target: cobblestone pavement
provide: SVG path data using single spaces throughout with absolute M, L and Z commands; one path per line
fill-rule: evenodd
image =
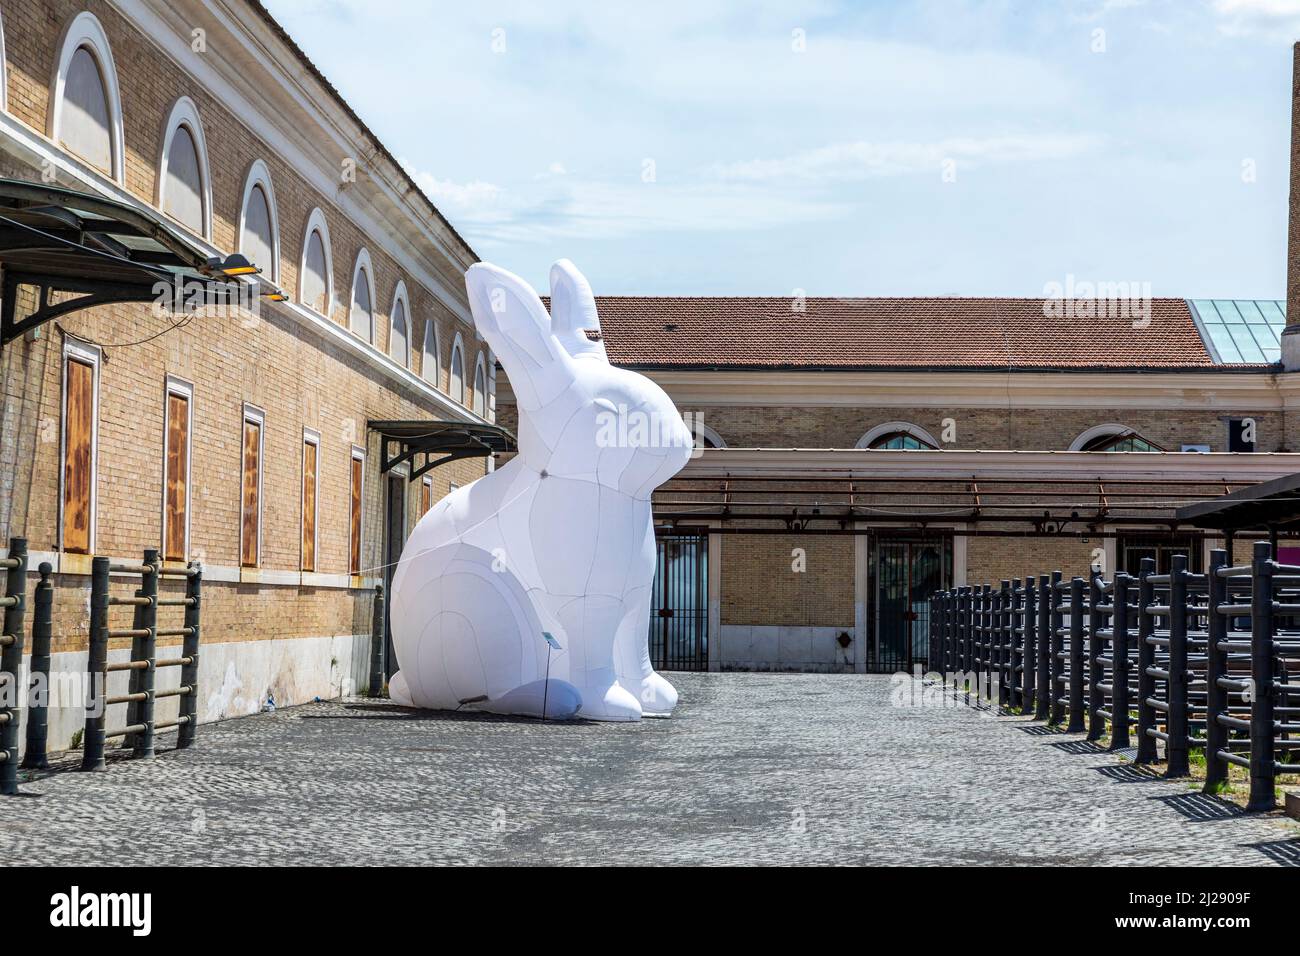
M 0 798 L 0 861 L 21 863 L 304 864 L 544 863 L 1203 864 L 1300 863 L 1300 829 L 1282 817 L 1249 817 L 1182 784 L 1144 776 L 1072 736 L 1048 733 L 1018 718 L 991 718 L 967 707 L 892 707 L 889 677 L 747 674 L 677 674 L 683 702 L 676 718 L 629 724 L 546 724 L 476 715 L 430 714 L 364 701 L 310 705 L 203 727 L 193 751 L 163 753 L 153 761 L 112 760 L 106 773 L 51 772 L 25 784 L 20 798 Z

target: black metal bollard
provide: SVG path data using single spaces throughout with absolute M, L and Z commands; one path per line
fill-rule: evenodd
M 1115 751 L 1130 747 L 1130 721 L 1129 666 L 1131 617 L 1129 603 L 1132 580 L 1131 576 L 1118 572 L 1113 579 L 1112 596 L 1113 609 L 1111 623 L 1112 634 L 1111 649 L 1112 662 L 1111 727 L 1111 742 L 1108 750 Z
M 1052 686 L 1051 656 L 1053 647 L 1051 610 L 1052 602 L 1051 577 L 1045 574 L 1038 578 L 1038 596 L 1037 607 L 1038 617 L 1036 638 L 1037 644 L 1037 669 L 1035 695 L 1035 719 L 1046 721 L 1051 716 Z
M 1084 732 L 1084 719 L 1084 579 L 1076 575 L 1070 582 L 1070 631 L 1069 722 L 1066 731 L 1072 733 Z
M 96 556 L 92 560 L 90 624 L 86 696 L 87 715 L 83 739 L 83 760 L 81 770 L 96 771 L 105 769 L 104 753 L 107 688 L 106 672 L 108 649 L 109 558 Z
M 1251 659 L 1250 792 L 1246 810 L 1265 811 L 1275 807 L 1274 724 L 1273 603 L 1273 571 L 1272 550 L 1268 542 L 1255 542 L 1253 549 L 1252 570 Z
M 997 615 L 995 623 L 995 636 L 997 643 L 997 653 L 995 658 L 998 675 L 998 705 L 1009 706 L 1011 685 L 1007 678 L 1010 656 L 1011 582 L 1006 579 L 1002 579 L 996 601 Z
M 1026 711 L 1036 707 L 1037 635 L 1037 610 L 1035 578 L 1028 574 L 1025 578 L 1023 612 L 1022 661 L 1021 694 L 1022 708 Z
M 192 746 L 196 737 L 198 717 L 200 632 L 202 591 L 202 566 L 200 562 L 190 562 L 186 584 L 186 602 L 184 620 L 185 634 L 182 653 L 186 661 L 181 670 L 181 684 L 188 689 L 180 703 L 180 714 L 184 719 L 179 728 L 177 744 L 178 749 Z
M 17 773 L 19 760 L 18 741 L 22 692 L 22 659 L 23 655 L 25 598 L 28 557 L 26 539 L 17 537 L 10 539 L 8 556 L 3 563 L 6 571 L 5 580 L 3 626 L 0 630 L 0 678 L 4 684 L 5 696 L 13 696 L 13 705 L 6 707 L 0 698 L 0 794 L 11 795 L 18 793 Z
M 1177 554 L 1172 557 L 1170 580 L 1169 649 L 1168 678 L 1166 682 L 1168 697 L 1166 756 L 1167 762 L 1165 776 L 1171 778 L 1184 777 L 1190 775 L 1189 756 L 1187 613 L 1187 554 Z
M 1061 697 L 1064 669 L 1063 658 L 1064 638 L 1063 633 L 1062 591 L 1059 585 L 1063 575 L 1060 571 L 1053 571 L 1051 577 L 1050 584 L 1051 604 L 1050 627 L 1050 699 L 1051 703 L 1049 723 L 1058 724 L 1064 719 L 1065 713 Z
M 1094 569 L 1089 581 L 1089 607 L 1087 635 L 1088 741 L 1100 740 L 1104 734 L 1104 721 L 1099 712 L 1105 707 L 1102 685 L 1104 677 L 1101 661 L 1101 642 L 1102 620 L 1106 613 L 1102 609 L 1104 593 L 1102 576 Z
M 972 670 L 971 661 L 972 657 L 971 646 L 971 612 L 970 589 L 967 585 L 958 588 L 958 624 L 959 658 L 958 673 L 953 680 L 955 689 L 965 691 L 967 704 L 969 702 L 969 676 Z
M 48 765 L 47 753 L 48 743 L 48 710 L 50 695 L 50 680 L 53 594 L 52 565 L 44 561 L 39 567 L 40 578 L 34 592 L 30 676 L 34 685 L 40 679 L 44 686 L 31 695 L 27 721 L 25 754 L 21 766 L 25 769 L 45 769 Z
M 1136 763 L 1152 763 L 1157 759 L 1156 739 L 1151 735 L 1155 728 L 1156 716 L 1155 709 L 1149 704 L 1155 693 L 1155 678 L 1151 671 L 1155 664 L 1155 649 L 1151 642 L 1155 623 L 1154 618 L 1147 610 L 1154 602 L 1154 587 L 1149 578 L 1156 571 L 1154 558 L 1142 558 L 1140 565 L 1138 595 L 1138 626 L 1137 630 L 1138 652 L 1138 714 Z
M 1011 602 L 1008 629 L 1010 653 L 1009 680 L 1009 702 L 1012 708 L 1023 708 L 1022 679 L 1019 675 L 1023 674 L 1023 648 L 1022 641 L 1023 587 L 1020 579 L 1013 579 L 1011 583 Z
M 1216 549 L 1211 552 L 1207 582 L 1207 656 L 1206 769 L 1205 793 L 1213 793 L 1228 780 L 1228 763 L 1220 758 L 1219 753 L 1228 749 L 1229 732 L 1226 725 L 1219 720 L 1220 715 L 1227 715 L 1229 708 L 1228 690 L 1219 684 L 1227 678 L 1227 652 L 1220 644 L 1227 641 L 1228 616 L 1217 612 L 1220 606 L 1227 603 L 1227 580 L 1218 573 L 1220 569 L 1227 566 L 1226 550 Z
M 383 684 L 385 677 L 385 662 L 384 595 L 383 584 L 378 584 L 375 588 L 372 621 L 372 640 L 369 697 L 382 697 Z

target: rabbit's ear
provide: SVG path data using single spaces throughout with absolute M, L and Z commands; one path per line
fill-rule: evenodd
M 589 283 L 569 259 L 560 259 L 550 269 L 552 330 L 556 338 L 570 355 L 596 355 L 607 359 L 594 297 Z
M 466 288 L 477 329 L 500 360 L 522 407 L 535 409 L 567 388 L 572 378 L 568 355 L 552 335 L 550 318 L 534 290 L 521 278 L 489 263 L 481 262 L 471 266 L 466 274 Z

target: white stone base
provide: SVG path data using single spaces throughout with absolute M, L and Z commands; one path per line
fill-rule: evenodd
M 199 698 L 198 711 L 200 724 L 258 713 L 272 696 L 277 707 L 354 695 L 365 688 L 369 677 L 370 635 L 345 635 L 205 644 L 200 648 Z M 48 712 L 48 751 L 52 754 L 67 750 L 85 724 L 84 685 L 87 651 L 54 654 L 51 663 L 51 702 Z M 159 700 L 154 718 L 160 722 L 176 718 L 181 698 L 170 697 Z M 157 671 L 157 689 L 179 687 L 181 667 L 170 667 Z M 106 726 L 109 731 L 126 725 L 126 703 L 108 707 Z M 109 675 L 108 696 L 127 693 L 129 672 L 116 672 Z M 129 660 L 129 648 L 110 651 L 109 662 Z M 180 646 L 161 649 L 159 659 L 180 658 Z M 24 705 L 19 738 L 20 749 L 25 748 L 26 709 Z M 30 657 L 24 657 L 24 687 L 27 681 Z
M 838 639 L 843 632 L 854 638 L 854 626 L 790 626 L 722 624 L 718 657 L 720 669 L 726 671 L 746 670 L 816 672 L 852 672 L 854 668 L 854 642 L 845 648 L 840 646 Z

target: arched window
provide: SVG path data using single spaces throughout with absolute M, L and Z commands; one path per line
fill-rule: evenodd
M 318 207 L 310 214 L 304 236 L 303 256 L 300 264 L 299 299 L 302 304 L 328 318 L 333 309 L 334 295 L 332 279 L 332 255 L 328 227 L 322 212 Z
M 689 421 L 690 427 L 697 440 L 697 444 L 702 447 L 718 449 L 727 447 L 725 442 L 717 431 L 705 424 L 698 415 L 693 415 Z
M 1071 445 L 1070 451 L 1129 452 L 1161 452 L 1163 448 L 1143 437 L 1134 430 L 1121 424 L 1110 423 L 1093 427 L 1077 437 Z
M 407 292 L 403 282 L 399 281 L 394 295 L 394 299 L 390 312 L 391 319 L 390 354 L 402 367 L 409 367 L 410 361 Z
M 163 212 L 194 233 L 210 239 L 210 183 L 203 131 L 195 104 L 187 97 L 180 97 L 174 106 L 166 128 L 158 169 L 158 190 L 157 205 Z
M 430 316 L 425 322 L 424 329 L 422 352 L 421 373 L 422 377 L 436 388 L 438 388 L 439 371 L 439 355 L 440 351 L 438 343 L 436 321 Z
M 861 449 L 914 450 L 933 450 L 938 448 L 938 443 L 929 432 L 919 426 L 907 422 L 895 421 L 877 425 L 862 436 L 854 447 Z
M 483 356 L 480 352 L 476 364 L 473 387 L 473 411 L 481 417 L 485 417 L 487 408 L 487 387 L 486 364 Z
M 277 207 L 268 169 L 263 161 L 258 160 L 253 163 L 245 184 L 239 224 L 239 251 L 262 270 L 262 274 L 273 283 L 279 283 L 279 261 L 280 251 Z
M 452 398 L 465 405 L 463 349 L 461 338 L 458 333 L 453 344 L 450 362 L 449 392 Z
M 368 252 L 364 247 L 358 254 L 352 278 L 352 295 L 349 316 L 350 329 L 366 342 L 374 343 L 374 325 L 373 304 L 374 300 L 373 269 Z
M 47 132 L 55 142 L 110 178 L 121 182 L 123 173 L 122 119 L 117 76 L 108 41 L 101 24 L 93 14 L 83 11 L 69 25 L 64 35 L 54 80 Z

